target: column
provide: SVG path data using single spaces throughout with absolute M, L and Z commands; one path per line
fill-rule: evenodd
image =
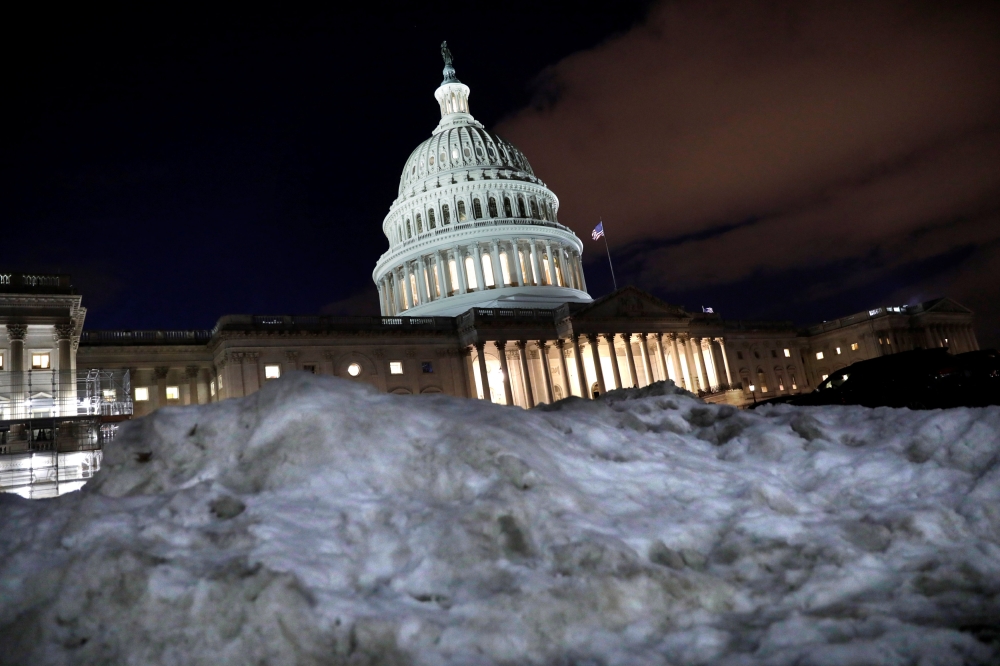
M 584 272 L 582 268 L 582 256 L 574 252 L 576 259 L 576 264 L 579 276 L 581 288 L 582 291 L 586 292 L 587 289 Z
M 625 345 L 626 354 L 631 382 L 631 386 L 638 389 L 639 385 L 632 344 L 632 336 L 631 332 L 626 334 L 622 334 Z
M 245 395 L 248 395 L 260 389 L 260 377 L 259 356 L 259 352 L 243 352 L 243 359 L 248 367 L 244 367 L 243 376 Z
M 572 339 L 579 386 L 580 392 L 580 396 L 585 399 L 592 399 L 586 374 L 579 343 L 579 335 L 573 335 Z
M 530 249 L 530 256 L 533 274 L 533 284 L 539 286 L 543 285 L 543 273 L 541 273 L 537 253 L 536 243 L 533 239 L 529 241 Z
M 726 350 L 724 338 L 720 337 L 715 339 L 717 340 L 721 349 L 723 363 L 724 365 L 726 382 L 732 389 L 733 381 L 728 361 L 728 354 Z M 804 379 L 807 377 L 805 367 L 801 367 L 801 373 Z M 800 362 L 797 363 L 801 366 Z
M 600 359 L 599 348 L 599 336 L 591 333 L 588 337 L 591 347 L 592 355 L 599 391 L 602 396 L 606 393 L 606 385 Z
M 499 356 L 501 369 L 503 376 L 504 393 L 506 405 L 513 406 L 514 400 L 510 382 L 510 377 L 506 353 L 506 341 L 500 340 L 495 342 Z
M 668 367 L 666 357 L 666 350 L 663 344 L 663 333 L 653 334 L 657 349 L 659 353 L 661 370 L 663 379 L 665 381 L 669 379 Z
M 527 358 L 526 349 L 527 342 L 524 340 L 516 342 L 516 347 L 518 351 L 524 391 L 526 396 L 528 408 L 535 407 L 535 402 L 531 382 Z
M 717 338 L 710 338 L 709 342 L 713 363 L 720 388 L 726 387 L 729 383 L 727 378 L 722 357 L 721 347 Z
M 546 402 L 550 404 L 553 402 L 551 374 L 549 363 L 549 346 L 546 340 L 538 340 L 538 345 L 543 374 L 543 378 L 545 386 Z
M 486 288 L 482 266 L 482 248 L 478 243 L 474 245 L 474 268 L 477 280 L 477 291 L 481 291 Z
M 466 373 L 468 398 L 473 399 L 478 399 L 477 385 L 475 378 L 474 367 L 472 359 L 472 352 L 469 347 L 465 347 L 462 351 L 463 359 L 463 363 Z
M 455 260 L 456 262 L 456 271 L 459 281 L 459 289 L 461 294 L 465 294 L 468 293 L 467 281 L 465 274 L 465 258 L 458 245 L 454 247 Z
M 702 385 L 706 391 L 710 390 L 710 383 L 705 360 L 704 351 L 701 338 L 692 338 L 692 344 L 697 357 L 699 367 L 701 374 Z
M 484 350 L 485 344 L 484 342 L 477 342 L 475 345 L 478 355 L 478 361 L 480 373 L 480 387 L 482 392 L 483 400 L 492 402 L 488 380 L 487 369 Z
M 521 287 L 524 286 L 524 276 L 521 268 L 519 244 L 519 240 L 515 237 L 512 241 L 512 251 L 511 262 L 514 266 L 517 287 Z
M 687 337 L 680 342 L 684 349 L 685 359 L 691 384 L 688 390 L 692 392 L 697 393 L 700 389 L 698 378 L 698 372 L 695 365 L 691 347 L 691 338 Z
M 615 384 L 615 389 L 618 389 L 622 388 L 621 376 L 620 369 L 618 365 L 615 341 L 615 334 L 605 334 L 604 336 L 609 348 L 609 352 L 610 356 L 613 373 L 613 377 Z
M 648 384 L 652 384 L 654 380 L 651 361 L 649 354 L 648 341 L 647 343 L 648 334 L 644 333 L 640 333 L 639 335 L 644 366 L 645 371 L 648 382 Z
M 559 250 L 560 263 L 563 269 L 563 275 L 566 280 L 566 286 L 576 289 L 577 288 L 576 277 L 572 264 L 568 250 L 562 247 Z
M 566 397 L 573 395 L 566 362 L 565 357 L 565 343 L 563 339 L 559 339 L 554 342 L 560 361 L 560 369 L 563 377 L 564 395 Z
M 58 324 L 54 327 L 54 336 L 57 347 L 58 377 L 58 392 L 54 400 L 58 415 L 73 416 L 77 415 L 76 396 L 76 383 L 72 367 L 71 348 L 71 339 L 76 325 L 71 321 L 66 323 Z
M 548 267 L 548 276 L 549 284 L 555 286 L 559 285 L 558 277 L 555 268 L 555 264 L 551 248 L 551 242 L 548 240 L 545 241 L 545 255 Z
M 500 263 L 500 257 L 498 244 L 498 240 L 493 240 L 490 245 L 490 248 L 495 288 L 499 289 L 504 287 L 503 272 Z
M 674 367 L 674 375 L 676 379 L 675 384 L 680 387 L 686 388 L 684 376 L 681 366 L 678 344 L 678 335 L 675 333 L 668 334 L 670 342 L 672 363 Z
M 440 252 L 436 251 L 434 255 L 435 262 L 438 279 L 438 284 L 441 291 L 440 298 L 446 298 L 450 292 L 445 270 L 445 261 L 443 260 Z
M 185 372 L 188 384 L 189 398 L 188 405 L 199 405 L 198 392 L 198 382 L 199 368 L 196 366 L 188 366 Z
M 156 367 L 154 370 L 154 376 L 157 388 L 157 408 L 162 407 L 167 405 L 166 386 L 167 388 L 167 376 L 169 371 L 169 367 Z
M 417 262 L 417 267 L 419 272 L 418 287 L 420 294 L 422 303 L 429 303 L 434 300 L 433 291 L 431 284 L 432 280 L 427 267 L 427 262 L 425 256 L 419 256 Z
M 24 395 L 24 341 L 27 331 L 27 325 L 13 323 L 6 326 L 9 343 L 9 369 L 11 373 L 11 418 L 18 418 L 30 416 Z
M 392 282 L 394 298 L 396 307 L 395 308 L 395 314 L 403 313 L 404 308 L 402 299 L 403 297 L 397 272 L 393 269 L 392 276 Z

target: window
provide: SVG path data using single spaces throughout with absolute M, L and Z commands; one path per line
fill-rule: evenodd
M 473 201 L 473 213 L 474 219 L 482 219 L 483 215 L 481 203 L 479 199 L 475 198 Z
M 778 387 L 779 391 L 783 391 L 785 390 L 784 381 L 782 375 L 778 374 L 780 375 L 777 375 Z
M 522 197 L 518 197 L 517 202 L 518 212 L 518 216 L 522 218 L 526 217 L 526 212 L 524 200 Z
M 459 153 L 458 148 L 453 148 L 452 151 L 452 159 L 457 162 L 459 159 Z
M 777 358 L 777 351 L 775 350 L 770 350 L 771 356 L 773 358 Z
M 403 375 L 403 363 L 400 361 L 390 361 L 389 365 L 390 367 L 390 374 L 395 375 Z
M 510 199 L 508 197 L 504 197 L 504 213 L 506 217 L 513 217 L 513 212 Z
M 539 211 L 538 208 L 537 203 L 535 199 L 530 199 L 531 214 L 532 218 L 536 219 L 540 219 Z
M 40 353 L 38 354 L 32 354 L 32 369 L 50 369 L 50 355 L 47 353 Z
M 489 253 L 484 253 L 482 256 L 484 282 L 487 288 L 496 287 L 495 282 L 492 263 L 492 258 Z
M 417 233 L 419 234 L 423 233 L 422 217 L 420 213 L 417 213 L 415 217 Z
M 149 401 L 149 389 L 146 387 L 135 387 L 135 401 Z
M 477 289 L 478 287 L 474 262 L 472 257 L 465 257 L 465 268 L 467 279 L 467 283 L 468 289 Z
M 179 400 L 179 386 L 166 386 L 166 400 Z
M 821 377 L 821 381 L 825 381 L 829 376 L 828 374 L 822 374 Z
M 281 372 L 280 365 L 276 364 L 265 365 L 265 379 L 275 379 L 280 378 Z
M 796 376 L 793 374 L 790 375 L 791 382 L 791 386 L 792 390 L 797 390 Z
M 428 160 L 428 164 L 429 166 L 433 166 L 435 162 L 435 160 L 434 156 L 430 156 Z
M 766 384 L 766 380 L 765 375 L 762 369 L 758 369 L 757 376 L 760 387 L 761 393 L 768 393 L 768 388 Z
M 852 343 L 851 346 L 851 350 L 853 351 L 857 351 L 859 347 L 858 343 Z
M 444 165 L 447 159 L 447 155 L 445 152 L 441 152 L 440 155 L 440 162 L 442 166 Z
M 3 362 L 4 358 L 2 354 L 0 354 L 0 370 L 4 369 L 3 368 Z
M 791 354 L 790 353 L 790 349 L 786 348 L 783 351 L 784 357 L 789 358 L 790 358 Z
M 510 268 L 510 261 L 509 256 L 506 251 L 500 253 L 500 262 L 502 278 L 505 285 L 509 285 L 513 284 L 511 279 Z
M 822 352 L 816 352 L 816 359 L 818 360 L 822 360 L 824 357 L 824 353 Z
M 760 357 L 759 351 L 755 350 L 753 352 L 755 358 L 759 359 Z
M 842 353 L 841 347 L 836 347 L 836 354 L 839 355 Z
M 464 201 L 460 201 L 457 203 L 458 219 L 461 223 L 462 222 L 467 220 L 467 215 L 466 206 Z
M 737 357 L 739 360 L 743 360 L 744 356 L 742 351 L 737 351 Z
M 412 230 L 411 223 L 409 219 L 407 219 L 406 222 L 406 235 L 407 239 L 412 238 Z
M 434 371 L 432 362 L 422 362 L 421 365 L 422 373 L 427 374 L 433 374 Z
M 467 145 L 465 148 L 464 146 L 463 152 L 465 157 L 468 158 L 471 156 L 471 153 Z
M 305 364 L 302 368 L 303 371 L 312 374 L 316 374 L 317 365 L 313 364 Z
M 451 281 L 452 290 L 451 293 L 456 293 L 459 288 L 459 281 L 457 271 L 457 265 L 455 260 L 451 259 L 448 261 L 448 265 Z
M 357 363 L 351 363 L 347 369 L 349 375 L 353 377 L 357 377 L 361 372 L 361 366 Z M 396 374 L 401 374 L 401 369 L 399 373 L 393 373 Z
M 498 212 L 496 199 L 494 197 L 490 197 L 488 201 L 488 209 L 490 217 L 494 218 L 498 217 Z
M 450 210 L 448 205 L 444 204 L 442 207 L 442 223 L 447 226 L 450 222 Z
M 216 384 L 215 380 L 211 380 L 210 382 L 209 389 L 211 397 L 216 395 Z
M 891 338 L 887 337 L 886 338 L 886 345 L 891 346 L 892 342 L 891 343 Z M 948 342 L 948 339 L 946 338 L 945 337 L 944 341 L 947 345 Z
M 430 229 L 435 229 L 436 227 L 435 213 L 433 209 L 428 209 L 427 214 L 428 224 Z

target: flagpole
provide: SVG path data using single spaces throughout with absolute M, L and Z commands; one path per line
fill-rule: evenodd
M 617 287 L 616 280 L 611 259 L 609 246 L 607 240 L 606 231 L 603 226 L 603 219 L 599 219 L 600 223 L 602 227 L 602 235 L 605 240 L 607 254 L 609 261 L 609 266 L 611 270 L 615 291 L 617 291 Z

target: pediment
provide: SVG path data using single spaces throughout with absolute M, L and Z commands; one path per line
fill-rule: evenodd
M 974 314 L 971 310 L 962 305 L 950 298 L 945 297 L 925 305 L 924 312 L 948 313 Z
M 573 319 L 648 318 L 652 317 L 681 318 L 690 318 L 690 314 L 680 307 L 668 304 L 653 296 L 635 287 L 628 286 L 595 301 L 591 304 L 573 314 Z

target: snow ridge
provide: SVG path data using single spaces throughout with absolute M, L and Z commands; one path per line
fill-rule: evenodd
M 1000 660 L 1000 407 L 919 412 L 849 407 L 773 407 L 751 412 L 707 404 L 668 383 L 610 393 L 594 403 L 573 398 L 528 411 L 443 396 L 407 397 L 380 394 L 356 382 L 294 373 L 243 399 L 197 407 L 167 408 L 128 424 L 105 452 L 104 468 L 81 492 L 42 502 L 0 495 L 0 664 L 777 664 L 984 664 Z

